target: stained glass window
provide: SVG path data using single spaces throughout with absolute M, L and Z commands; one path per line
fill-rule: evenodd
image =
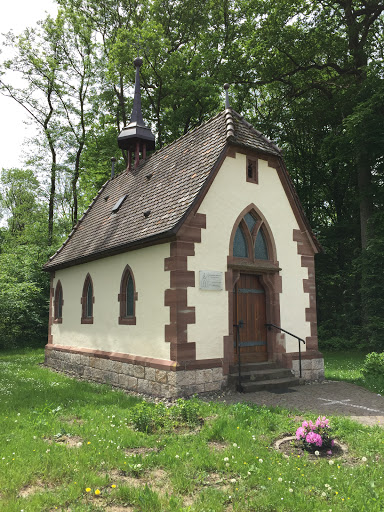
M 57 318 L 62 318 L 62 304 L 63 300 L 62 293 L 62 289 L 60 285 L 60 289 L 58 291 L 57 308 Z
M 91 281 L 89 281 L 87 290 L 86 303 L 86 317 L 91 318 L 93 315 L 93 290 Z
M 252 231 L 256 223 L 256 221 L 254 217 L 249 213 L 247 213 L 244 218 L 245 221 L 249 229 L 250 233 L 252 233 Z
M 126 291 L 126 315 L 127 317 L 134 316 L 134 289 L 133 280 L 131 275 L 129 275 L 127 280 Z
M 63 298 L 63 293 L 61 283 L 59 279 L 56 288 L 54 302 L 54 318 L 57 323 L 61 323 L 62 318 Z
M 248 257 L 248 252 L 246 239 L 244 235 L 243 231 L 240 226 L 239 226 L 236 232 L 234 240 L 233 253 L 234 257 Z
M 256 239 L 255 244 L 255 257 L 256 259 L 260 259 L 267 260 L 268 258 L 268 252 L 265 238 L 263 233 L 261 229 L 259 229 Z

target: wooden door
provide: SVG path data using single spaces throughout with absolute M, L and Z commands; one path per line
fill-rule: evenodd
M 243 326 L 237 330 L 234 326 L 235 354 L 235 360 L 237 361 L 238 348 L 240 348 L 240 354 L 241 362 L 260 362 L 268 360 L 267 347 L 266 306 L 265 291 L 261 284 L 258 276 L 249 274 L 241 274 L 235 286 L 234 293 L 235 298 L 234 303 L 234 325 L 239 324 Z M 239 340 L 237 340 L 237 332 L 239 335 Z

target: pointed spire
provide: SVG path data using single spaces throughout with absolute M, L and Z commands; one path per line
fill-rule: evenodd
M 135 167 L 137 167 L 139 163 L 141 154 L 141 159 L 145 159 L 147 150 L 151 150 L 155 149 L 155 137 L 151 131 L 151 129 L 145 125 L 142 114 L 141 103 L 140 78 L 139 70 L 144 61 L 138 56 L 134 61 L 134 64 L 136 68 L 135 83 L 135 88 L 133 106 L 131 118 L 128 126 L 124 127 L 118 137 L 118 145 L 120 149 L 128 150 L 128 170 L 131 170 L 131 164 L 132 156 L 135 155 Z
M 136 123 L 141 126 L 145 126 L 144 121 L 142 116 L 141 103 L 140 79 L 139 70 L 143 63 L 143 60 L 139 57 L 134 59 L 134 64 L 136 68 L 135 81 L 135 87 L 133 107 L 130 123 Z
M 230 86 L 230 84 L 226 83 L 224 84 L 225 94 L 225 109 L 229 109 L 230 107 L 229 99 L 229 95 L 228 90 Z

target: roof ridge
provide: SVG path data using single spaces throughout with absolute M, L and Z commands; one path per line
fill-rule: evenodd
M 225 112 L 226 130 L 226 137 L 227 139 L 235 135 L 235 128 L 233 119 L 232 115 L 233 109 L 229 108 L 228 108 L 223 112 Z
M 273 141 L 265 136 L 250 123 L 240 114 L 233 109 L 231 108 L 233 114 L 235 114 L 238 118 L 247 128 L 252 130 L 258 137 L 269 145 L 276 151 L 280 153 L 282 153 L 282 149 L 277 146 Z
M 216 119 L 226 111 L 222 111 L 205 121 L 201 124 L 192 128 L 184 134 L 179 137 L 176 139 L 160 148 L 153 153 L 151 154 L 149 158 L 151 158 L 161 152 L 170 147 L 174 144 L 178 142 L 185 137 L 200 129 L 209 123 L 215 120 Z
M 64 242 L 57 250 L 49 259 L 48 262 L 51 262 L 64 248 L 77 230 L 80 225 L 91 208 L 103 191 L 109 182 L 113 180 L 118 177 L 121 173 L 113 177 L 108 179 L 102 186 L 92 200 L 88 207 L 83 214 L 71 231 Z

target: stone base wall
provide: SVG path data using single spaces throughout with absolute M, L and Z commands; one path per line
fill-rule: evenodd
M 322 354 L 317 351 L 306 351 L 302 353 L 302 359 L 301 363 L 302 369 L 302 377 L 304 381 L 320 381 L 324 380 L 324 360 Z M 292 369 L 293 372 L 296 377 L 300 377 L 299 360 L 299 352 L 295 353 L 287 353 L 283 354 L 282 362 L 284 367 Z
M 189 396 L 198 393 L 217 391 L 225 387 L 227 379 L 223 374 L 222 368 L 197 369 L 185 370 L 164 370 L 138 364 L 133 364 L 91 355 L 69 352 L 51 349 L 45 352 L 45 365 L 52 368 L 85 380 L 112 385 L 123 389 L 151 395 L 171 398 L 176 397 Z
M 320 381 L 324 380 L 324 360 L 322 359 L 302 360 L 302 378 L 306 381 Z M 299 360 L 292 360 L 292 369 L 296 377 L 300 377 Z

